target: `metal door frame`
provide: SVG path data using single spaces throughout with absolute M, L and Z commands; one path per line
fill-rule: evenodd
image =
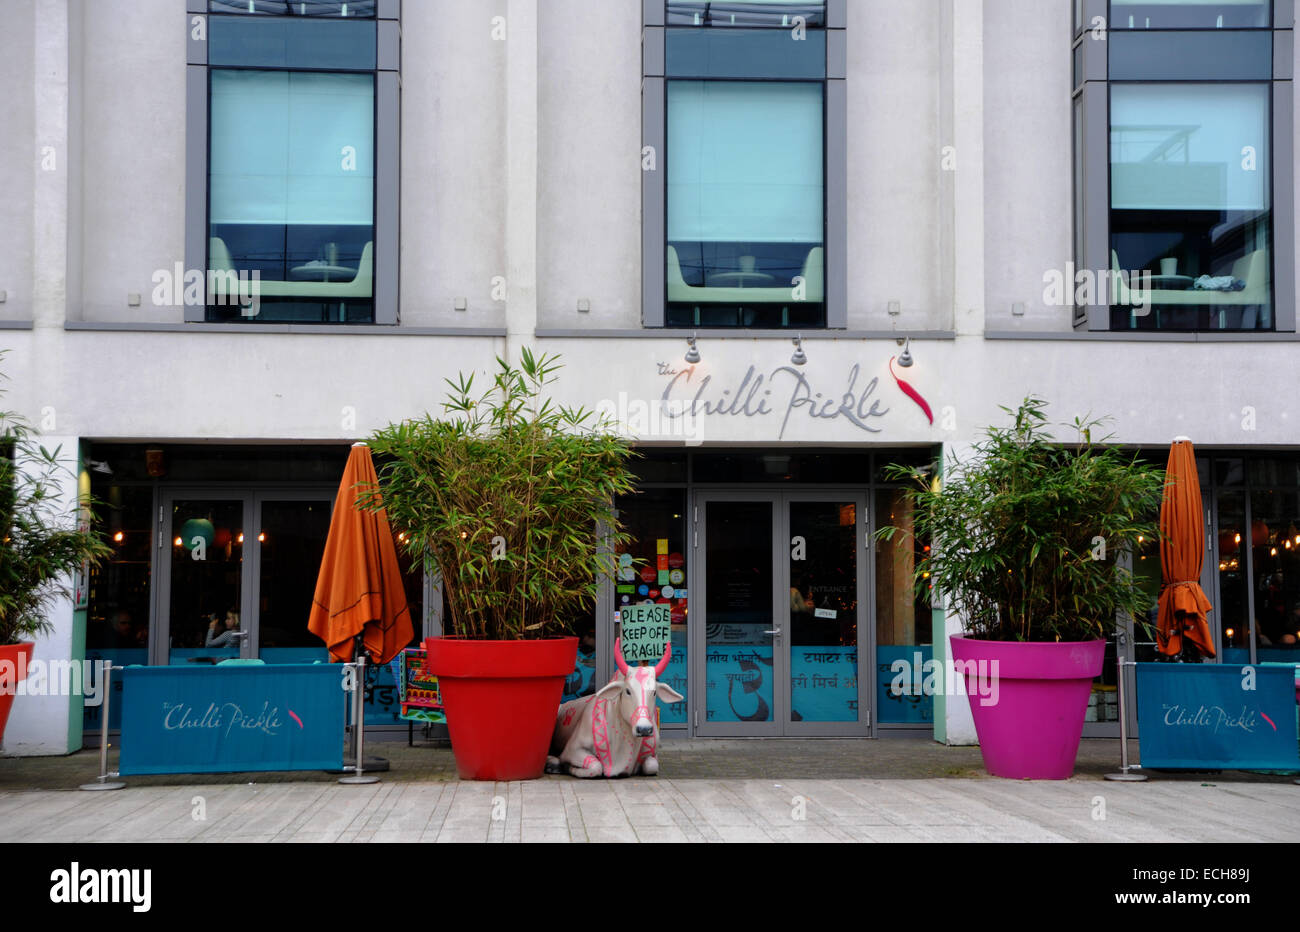
M 692 574 L 696 580 L 688 586 L 689 600 L 694 616 L 688 626 L 688 657 L 699 658 L 688 668 L 688 722 L 692 723 L 692 735 L 700 737 L 779 737 L 784 735 L 779 683 L 788 677 L 787 665 L 773 637 L 773 662 L 772 717 L 770 721 L 757 723 L 727 722 L 711 723 L 707 721 L 706 677 L 707 573 L 707 507 L 710 502 L 747 502 L 768 504 L 773 545 L 769 554 L 773 567 L 770 596 L 773 606 L 779 605 L 781 578 L 784 572 L 776 567 L 776 546 L 780 532 L 780 517 L 778 512 L 781 496 L 779 492 L 755 490 L 751 491 L 699 491 L 694 494 L 692 503 L 693 547 Z M 774 612 L 774 623 L 779 618 Z
M 872 580 L 869 568 L 870 495 L 863 488 L 778 490 L 758 488 L 740 490 L 700 488 L 691 492 L 692 564 L 691 605 L 695 613 L 688 627 L 688 657 L 698 658 L 689 663 L 687 709 L 689 734 L 698 737 L 760 737 L 871 736 L 873 725 L 871 704 L 875 651 L 875 616 L 870 609 Z M 772 606 L 776 627 L 785 632 L 789 625 L 789 565 L 787 543 L 790 535 L 789 504 L 796 501 L 854 502 L 857 510 L 855 532 L 858 540 L 856 582 L 858 589 L 858 668 L 859 722 L 795 722 L 791 720 L 791 650 L 788 638 L 773 637 L 773 713 L 771 722 L 755 723 L 731 722 L 708 723 L 706 716 L 707 592 L 707 505 L 714 501 L 767 503 L 771 509 L 772 545 Z
M 264 487 L 164 486 L 159 489 L 158 500 L 157 552 L 159 570 L 166 562 L 166 571 L 156 574 L 153 590 L 148 658 L 151 665 L 169 664 L 171 569 L 168 544 L 174 538 L 175 529 L 172 525 L 172 507 L 177 500 L 238 501 L 243 503 L 244 554 L 241 560 L 240 630 L 246 634 L 240 641 L 240 658 L 249 659 L 260 656 L 260 614 L 259 607 L 261 559 L 261 546 L 254 533 L 249 537 L 250 529 L 261 528 L 262 507 L 266 501 L 321 501 L 327 503 L 331 511 L 336 503 L 337 487 L 322 485 L 316 489 L 310 486 L 297 486 L 281 489 L 268 489 Z
M 790 719 L 792 686 L 791 679 L 787 674 L 782 684 L 785 702 L 785 736 L 792 737 L 868 737 L 872 734 L 874 711 L 871 704 L 875 679 L 875 638 L 874 587 L 874 577 L 869 575 L 867 565 L 873 552 L 870 546 L 869 495 L 867 491 L 845 492 L 801 491 L 784 492 L 781 497 L 780 510 L 782 522 L 780 539 L 786 558 L 782 560 L 783 574 L 789 576 L 788 548 L 791 537 L 789 506 L 795 502 L 811 502 L 854 503 L 856 512 L 854 533 L 856 562 L 857 610 L 857 680 L 859 717 L 857 722 L 795 722 Z M 787 640 L 784 651 L 788 659 L 794 647 Z M 784 592 L 789 592 L 790 580 L 786 577 Z M 782 604 L 789 606 L 788 596 Z
M 252 605 L 258 610 L 248 615 L 241 615 L 241 629 L 248 632 L 241 645 L 241 657 L 260 658 L 261 639 L 260 587 L 262 563 L 262 543 L 254 536 L 247 561 L 251 564 L 251 584 L 256 590 L 250 593 Z M 249 493 L 252 499 L 251 514 L 254 528 L 263 528 L 263 507 L 266 502 L 324 501 L 328 504 L 331 520 L 339 489 L 322 486 L 319 491 L 301 487 L 281 491 L 260 489 Z M 302 621 L 305 628 L 306 618 Z
M 153 587 L 153 617 L 157 623 L 151 624 L 148 655 L 150 665 L 170 665 L 170 600 L 172 580 L 171 543 L 174 537 L 173 516 L 174 505 L 177 500 L 236 501 L 242 503 L 244 532 L 247 540 L 248 531 L 253 525 L 255 493 L 249 489 L 225 489 L 209 486 L 178 486 L 160 488 L 158 497 L 157 554 L 158 571 Z M 240 608 L 241 630 L 248 634 L 240 640 L 240 658 L 252 658 L 254 639 L 251 632 L 252 610 L 257 605 L 252 590 L 253 579 L 250 552 L 246 549 L 240 561 Z

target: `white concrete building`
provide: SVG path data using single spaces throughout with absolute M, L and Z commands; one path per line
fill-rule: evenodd
M 611 668 L 612 613 L 623 600 L 666 599 L 675 610 L 673 684 L 688 702 L 663 712 L 664 728 L 699 736 L 929 733 L 955 744 L 974 740 L 964 697 L 891 695 L 893 661 L 941 658 L 958 621 L 911 599 L 903 578 L 923 555 L 870 541 L 900 501 L 879 467 L 961 450 L 1028 393 L 1048 399 L 1060 422 L 1085 413 L 1113 416 L 1114 440 L 1159 457 L 1178 434 L 1197 443 L 1210 528 L 1204 583 L 1226 659 L 1291 656 L 1300 608 L 1300 530 L 1300 405 L 1297 401 L 1293 0 L 727 0 L 360 0 L 8 0 L 0 43 L 5 130 L 0 136 L 0 341 L 7 407 L 22 412 L 78 460 L 106 511 L 118 556 L 94 575 L 85 605 L 61 604 L 36 655 L 168 664 L 221 655 L 204 644 L 214 616 L 239 614 L 243 653 L 276 662 L 322 652 L 305 629 L 315 566 L 348 444 L 389 422 L 439 408 L 446 378 L 531 348 L 564 356 L 561 398 L 618 415 L 645 451 L 643 494 L 623 505 L 648 577 L 611 581 L 594 612 L 598 678 Z M 82 745 L 79 700 L 30 697 L 14 705 L 5 754 L 65 753 Z M 437 581 L 411 580 L 429 634 L 439 630 Z M 243 306 L 197 283 L 209 270 L 248 282 Z M 1093 729 L 1114 730 L 1112 671 L 1098 685 Z M 209 549 L 198 561 L 181 528 L 196 520 Z M 369 720 L 393 722 L 390 694 L 379 690 Z M 928 403 L 929 414 L 900 388 L 901 377 Z

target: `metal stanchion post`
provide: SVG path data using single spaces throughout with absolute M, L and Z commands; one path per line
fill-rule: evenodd
M 352 771 L 350 775 L 339 778 L 338 783 L 351 785 L 364 784 L 371 784 L 379 782 L 379 777 L 365 774 L 363 762 L 364 744 L 364 692 L 366 656 L 362 650 L 356 665 L 357 671 L 353 701 L 354 713 L 355 763 L 352 768 L 345 768 Z
M 1120 724 L 1121 756 L 1121 767 L 1119 772 L 1105 774 L 1104 778 L 1109 781 L 1130 782 L 1144 782 L 1148 780 L 1148 775 L 1130 772 L 1140 768 L 1140 765 L 1130 766 L 1128 759 L 1127 705 L 1125 698 L 1124 679 L 1125 667 L 1134 665 L 1124 660 L 1125 635 L 1122 631 L 1117 634 L 1116 644 L 1117 648 L 1117 701 Z
M 103 668 L 104 673 L 101 685 L 105 696 L 101 705 L 100 752 L 100 772 L 95 782 L 80 785 L 79 789 L 87 791 L 101 791 L 122 789 L 127 785 L 123 782 L 107 780 L 109 776 L 117 776 L 116 772 L 110 775 L 107 768 L 108 737 L 111 700 L 112 673 L 113 667 L 110 663 Z

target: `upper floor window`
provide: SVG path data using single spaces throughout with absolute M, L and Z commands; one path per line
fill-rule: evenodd
M 1180 0 L 1173 2 L 1166 0 L 1112 0 L 1110 26 L 1112 30 L 1137 29 L 1234 29 L 1270 26 L 1272 0 Z
M 1278 192 L 1279 170 L 1290 171 L 1290 118 L 1275 142 L 1274 121 L 1281 105 L 1290 112 L 1289 61 L 1282 72 L 1275 72 L 1271 2 L 1110 0 L 1105 41 L 1098 42 L 1085 17 L 1075 41 L 1076 262 L 1098 281 L 1096 297 L 1077 301 L 1105 314 L 1089 314 L 1092 329 L 1183 331 L 1263 331 L 1294 328 L 1294 306 L 1285 325 L 1279 328 L 1280 288 L 1295 266 L 1289 257 L 1275 272 L 1280 232 L 1293 242 L 1293 213 Z M 1290 191 L 1290 175 L 1280 178 Z
M 346 2 L 339 0 L 209 0 L 208 7 L 211 13 L 243 14 L 274 16 L 333 17 L 374 18 L 376 14 L 376 0 L 353 0 Z
M 204 257 L 210 285 L 207 307 L 200 319 L 213 322 L 396 323 L 396 204 L 399 95 L 397 5 L 380 0 L 362 2 L 211 0 L 200 69 L 191 46 L 190 129 L 194 151 L 203 139 L 202 175 L 206 204 L 192 199 L 187 211 L 187 252 Z M 235 281 L 240 292 L 257 296 L 253 301 L 227 299 Z
M 372 321 L 373 309 L 375 39 L 373 21 L 341 22 L 282 21 L 273 25 L 292 28 L 268 30 L 270 24 L 255 20 L 214 17 L 210 21 L 209 270 L 260 273 L 259 318 L 266 320 Z M 237 319 L 245 310 L 225 302 L 209 307 L 209 320 Z M 364 70 L 315 70 L 322 66 Z
M 839 156 L 826 150 L 828 118 L 838 118 L 839 110 L 828 101 L 829 78 L 843 78 L 828 61 L 828 3 L 791 0 L 696 2 L 666 0 L 663 35 L 663 153 L 665 186 L 662 233 L 664 325 L 688 327 L 814 328 L 827 326 L 827 226 L 828 160 Z
M 1112 308 L 1112 329 L 1271 329 L 1271 224 L 1269 170 L 1269 83 L 1226 83 L 1172 82 L 1111 84 L 1111 194 L 1110 227 L 1112 270 L 1140 270 L 1138 288 L 1150 281 L 1146 302 L 1132 301 L 1133 277 L 1118 276 L 1117 305 Z M 1137 314 L 1143 303 L 1149 313 Z

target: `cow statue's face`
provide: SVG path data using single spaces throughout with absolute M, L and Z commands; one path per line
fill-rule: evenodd
M 615 639 L 615 658 L 620 674 L 595 694 L 599 700 L 617 700 L 618 718 L 629 723 L 635 735 L 639 737 L 648 737 L 655 733 L 654 701 L 656 696 L 667 702 L 678 702 L 684 700 L 683 696 L 666 684 L 657 682 L 657 677 L 663 673 L 671 657 L 671 644 L 662 659 L 653 667 L 644 666 L 630 667 L 624 660 L 621 649 L 621 639 Z

